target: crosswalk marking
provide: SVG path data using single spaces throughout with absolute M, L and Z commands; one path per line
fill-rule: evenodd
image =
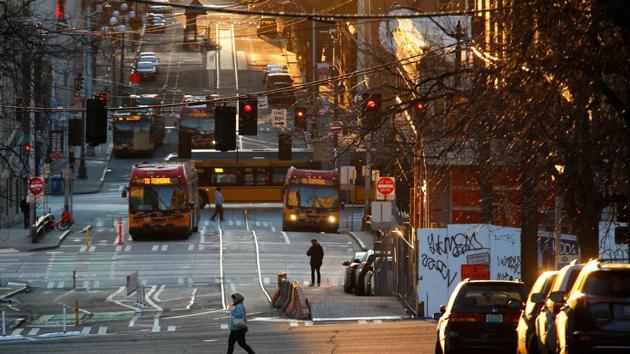
M 92 327 L 87 326 L 89 327 L 85 327 L 81 330 L 81 334 L 83 335 L 87 335 L 90 334 Z
M 56 283 L 52 282 L 48 282 L 47 287 L 47 289 L 51 289 L 54 288 L 54 284 Z
M 224 330 L 228 329 L 228 325 L 226 324 L 221 324 L 220 327 L 223 331 Z
M 307 286 L 309 284 L 307 280 L 304 280 L 303 283 L 304 286 Z
M 83 281 L 83 287 L 84 289 L 88 289 L 89 287 L 89 281 Z
M 273 226 L 271 226 L 271 230 L 272 232 L 276 232 L 276 228 Z
M 162 245 L 161 248 L 162 251 L 167 251 L 168 247 L 168 245 Z
M 168 332 L 174 332 L 176 330 L 176 326 L 168 326 L 167 331 Z
M 83 247 L 82 245 L 79 251 L 80 252 L 85 252 L 87 248 L 88 247 L 84 245 Z
M 199 251 L 203 251 L 204 250 L 204 246 L 205 245 L 201 244 L 199 246 Z
M 268 227 L 269 225 L 269 223 L 265 221 L 265 222 L 262 223 L 263 227 Z
M 92 246 L 89 248 L 89 252 L 94 252 L 96 248 L 96 246 Z
M 14 336 L 20 335 L 23 330 L 23 328 L 17 328 L 19 329 L 15 329 L 12 333 L 11 335 Z
M 257 227 L 261 227 L 259 226 L 261 225 L 259 221 L 256 221 L 255 224 Z
M 101 281 L 98 280 L 94 281 L 93 288 L 97 289 L 98 288 L 100 287 L 100 282 Z
M 264 283 L 264 284 L 268 284 L 270 283 L 270 279 L 267 277 L 266 277 L 263 279 Z
M 38 327 L 34 328 L 32 328 L 28 333 L 29 336 L 33 336 L 37 335 L 38 331 L 39 333 L 40 328 Z
M 290 321 L 290 327 L 297 327 L 298 325 L 297 321 Z
M 58 284 L 57 288 L 59 289 L 63 289 L 64 287 L 64 281 L 60 281 Z
M 305 322 L 304 325 L 307 326 L 313 326 L 313 322 L 311 321 L 307 322 Z
M 228 219 L 228 224 L 229 226 L 233 226 L 234 225 L 234 221 L 230 219 L 229 221 Z
M 122 250 L 122 246 L 119 245 L 115 247 L 115 252 L 120 252 Z
M 193 251 L 195 247 L 195 245 L 191 244 L 188 246 L 188 250 L 191 251 Z
M 159 247 L 159 245 L 153 245 L 151 250 L 153 251 L 157 251 Z
M 104 326 L 100 327 L 99 326 L 98 333 L 99 335 L 103 335 L 107 333 L 107 331 L 108 327 Z
M 125 252 L 129 252 L 131 249 L 131 245 L 126 245 L 124 250 Z
M 379 319 L 375 320 L 374 319 L 373 323 L 377 324 L 381 324 L 384 322 L 381 320 L 377 320 Z
M 239 220 L 237 220 L 236 223 L 237 226 L 241 226 L 242 224 L 243 223 Z
M 362 325 L 369 323 L 365 320 L 358 320 L 358 323 Z

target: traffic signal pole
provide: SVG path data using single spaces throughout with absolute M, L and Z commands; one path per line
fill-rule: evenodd
M 86 107 L 85 101 L 90 97 L 91 93 L 92 74 L 91 69 L 91 44 L 84 44 L 84 86 L 84 94 L 83 107 Z M 80 161 L 78 174 L 78 178 L 83 179 L 87 179 L 87 171 L 85 162 L 86 150 L 85 132 L 86 126 L 86 114 L 84 110 L 82 114 L 82 142 L 80 146 Z M 91 25 L 90 6 L 88 1 L 84 1 L 83 4 L 87 30 L 86 33 L 89 33 L 91 29 Z M 86 42 L 91 43 L 91 38 L 88 37 Z M 71 175 L 69 179 L 73 179 Z

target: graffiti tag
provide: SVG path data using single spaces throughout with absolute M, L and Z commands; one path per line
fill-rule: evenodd
M 463 233 L 459 233 L 442 238 L 443 237 L 432 233 L 428 235 L 428 241 L 429 249 L 433 255 L 446 255 L 450 254 L 454 257 L 458 257 L 470 251 L 474 251 L 483 249 L 483 245 L 478 241 L 476 233 L 473 233 L 469 235 Z
M 445 281 L 446 279 L 449 287 L 457 277 L 457 272 L 451 273 L 451 271 L 446 264 L 441 260 L 437 260 L 431 257 L 426 254 L 421 254 L 421 260 L 422 266 L 427 268 L 431 270 L 437 271 Z

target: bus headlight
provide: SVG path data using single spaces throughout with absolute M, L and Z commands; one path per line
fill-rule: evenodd
M 331 214 L 328 218 L 328 222 L 331 223 L 335 223 L 336 221 L 336 217 L 332 215 Z
M 292 221 L 296 221 L 297 219 L 297 215 L 295 214 L 291 214 L 290 216 L 290 220 Z

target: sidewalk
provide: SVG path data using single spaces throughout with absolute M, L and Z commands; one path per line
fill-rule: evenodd
M 111 153 L 111 144 L 104 144 L 94 149 L 94 156 L 86 156 L 85 162 L 87 179 L 82 179 L 78 178 L 79 163 L 78 158 L 74 168 L 72 189 L 74 194 L 87 194 L 100 192 L 109 164 Z M 63 168 L 63 161 L 55 161 L 51 167 L 51 176 L 60 176 Z M 52 193 L 52 178 L 49 178 L 46 191 L 47 195 L 63 195 L 63 191 L 60 193 Z
M 23 252 L 47 250 L 57 248 L 71 232 L 71 230 L 63 231 L 52 230 L 39 239 L 37 243 L 32 243 L 27 230 L 25 229 L 20 229 L 12 228 L 10 229 L 0 229 L 0 253 L 6 253 Z
M 374 238 L 371 233 L 363 231 L 346 231 L 348 235 L 350 235 L 355 241 L 363 251 L 365 251 L 369 249 L 374 249 Z

